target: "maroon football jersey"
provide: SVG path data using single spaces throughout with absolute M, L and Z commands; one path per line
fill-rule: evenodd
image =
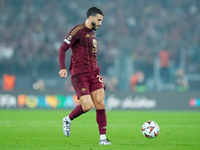
M 85 23 L 84 23 L 74 27 L 70 32 L 66 38 L 63 42 L 59 50 L 59 59 L 60 69 L 66 69 L 65 62 L 65 52 L 71 47 L 72 52 L 71 57 L 70 68 L 69 66 L 70 74 L 73 75 L 83 73 L 91 72 L 96 70 L 100 70 L 98 66 L 97 65 L 97 51 L 98 53 L 97 46 L 97 39 L 93 30 L 86 27 Z

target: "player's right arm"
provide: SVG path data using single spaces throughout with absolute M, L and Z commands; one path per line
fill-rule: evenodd
M 67 77 L 67 72 L 65 64 L 65 53 L 70 47 L 70 45 L 68 45 L 64 42 L 66 41 L 64 41 L 61 46 L 60 46 L 58 55 L 59 59 L 60 70 L 59 73 L 60 77 L 65 78 Z
M 65 62 L 65 52 L 74 44 L 75 40 L 73 39 L 72 41 L 72 36 L 70 33 L 64 40 L 62 44 L 59 49 L 58 54 L 59 59 L 60 71 L 62 69 L 66 69 Z
M 59 72 L 59 74 L 61 78 L 66 78 L 67 76 L 67 70 L 65 69 L 61 69 Z
M 65 64 L 65 53 L 75 42 L 77 40 L 77 36 L 74 34 L 70 34 L 74 31 L 72 30 L 64 40 L 62 44 L 59 49 L 58 55 L 59 59 L 59 63 L 60 69 L 59 73 L 60 77 L 65 78 L 67 77 L 67 72 Z

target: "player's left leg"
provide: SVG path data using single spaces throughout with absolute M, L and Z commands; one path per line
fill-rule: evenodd
M 98 125 L 100 137 L 100 140 L 99 145 L 111 145 L 111 144 L 107 138 L 106 138 L 107 122 L 105 107 L 104 99 L 105 97 L 104 89 L 102 88 L 97 90 L 96 90 L 92 92 L 91 91 L 91 96 L 95 106 L 96 110 L 96 120 Z

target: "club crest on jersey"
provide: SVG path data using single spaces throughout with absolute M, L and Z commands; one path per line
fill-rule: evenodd
M 96 49 L 97 45 L 97 40 L 95 39 L 93 39 L 93 45 Z

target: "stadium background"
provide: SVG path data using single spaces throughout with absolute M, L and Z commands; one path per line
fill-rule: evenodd
M 46 1 L 42 0 L 0 0 L 0 83 L 1 87 L 0 92 L 0 108 L 73 108 L 78 102 L 76 98 L 70 82 L 70 76 L 66 79 L 61 79 L 58 75 L 59 68 L 58 59 L 58 49 L 64 39 L 73 26 L 85 21 L 87 9 L 92 6 L 96 6 L 102 9 L 104 13 L 104 17 L 103 24 L 96 33 L 98 40 L 99 51 L 98 62 L 106 87 L 106 101 L 107 109 L 142 109 L 161 110 L 165 109 L 182 110 L 199 110 L 200 102 L 200 39 L 200 0 L 153 0 L 149 1 L 143 0 L 103 0 L 99 1 L 81 0 L 50 0 Z M 180 85 L 176 82 L 177 76 L 177 71 L 181 68 L 184 73 L 183 77 L 186 81 L 185 85 Z M 69 66 L 71 49 L 66 54 L 66 66 Z M 168 56 L 163 59 L 161 52 Z M 141 80 L 138 80 L 138 73 L 140 73 Z

